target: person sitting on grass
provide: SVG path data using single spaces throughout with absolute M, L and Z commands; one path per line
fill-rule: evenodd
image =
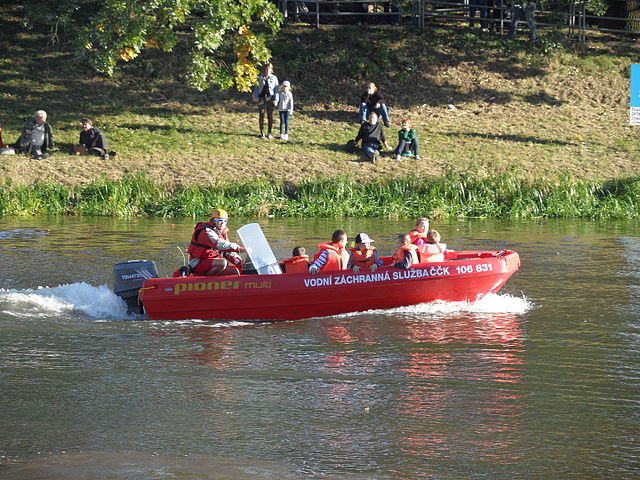
M 361 233 L 356 236 L 355 243 L 356 243 L 355 248 L 351 249 L 347 268 L 352 269 L 354 273 L 359 273 L 361 269 L 365 268 L 372 272 L 376 270 L 378 267 L 383 265 L 383 262 L 379 258 L 375 247 L 371 246 L 374 241 L 365 233 Z
M 284 273 L 308 273 L 309 269 L 309 258 L 306 254 L 306 250 L 303 246 L 298 246 L 293 249 L 292 253 L 292 257 L 285 260 L 281 263 Z
M 347 234 L 342 230 L 335 230 L 332 235 L 331 242 L 322 243 L 318 245 L 319 249 L 315 254 L 313 262 L 309 268 L 309 274 L 315 274 L 319 272 L 342 270 L 346 269 L 349 258 L 349 254 L 345 248 L 347 244 Z
M 410 119 L 404 118 L 402 123 L 402 127 L 398 132 L 398 144 L 395 150 L 396 160 L 400 160 L 402 155 L 405 154 L 415 155 L 415 160 L 420 160 L 419 149 L 419 141 L 415 129 L 411 127 Z
M 392 265 L 397 268 L 404 269 L 408 269 L 413 265 L 419 263 L 418 252 L 418 247 L 411 243 L 411 237 L 407 234 L 402 234 L 398 236 L 399 244 L 392 258 Z
M 47 114 L 44 110 L 38 110 L 35 114 L 33 120 L 27 122 L 23 128 L 22 133 L 15 146 L 16 150 L 22 154 L 31 154 L 31 157 L 40 160 L 48 157 L 50 151 L 54 146 L 52 131 L 50 124 L 46 122 Z
M 94 155 L 99 156 L 106 160 L 109 160 L 109 153 L 113 154 L 115 152 L 109 152 L 106 138 L 102 131 L 98 128 L 93 126 L 93 122 L 88 118 L 83 118 L 81 121 L 82 129 L 79 136 L 79 144 L 74 147 L 76 155 Z
M 360 123 L 364 123 L 368 118 L 371 112 L 375 112 L 377 115 L 381 116 L 386 127 L 390 127 L 390 118 L 388 108 L 375 83 L 369 82 L 367 85 L 367 89 L 361 97 L 361 101 L 359 109 Z
M 362 149 L 367 158 L 374 163 L 380 158 L 380 149 L 383 147 L 388 149 L 389 147 L 386 141 L 386 138 L 384 130 L 382 126 L 378 121 L 378 116 L 375 112 L 371 112 L 368 117 L 368 121 L 362 124 L 355 139 L 356 145 L 359 140 L 362 140 Z

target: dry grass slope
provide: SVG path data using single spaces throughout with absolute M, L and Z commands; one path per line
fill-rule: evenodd
M 116 178 L 144 170 L 151 179 L 170 185 L 189 185 L 223 180 L 261 177 L 278 182 L 345 175 L 362 180 L 406 176 L 431 177 L 462 173 L 483 177 L 506 173 L 525 178 L 568 178 L 607 179 L 640 174 L 640 152 L 636 130 L 628 125 L 628 66 L 637 60 L 637 50 L 601 37 L 581 48 L 561 42 L 551 32 L 535 46 L 490 36 L 481 38 L 459 27 L 448 29 L 381 26 L 325 28 L 318 30 L 304 26 L 290 26 L 272 43 L 277 76 L 292 81 L 296 103 L 289 142 L 257 138 L 257 112 L 248 95 L 214 90 L 200 93 L 185 87 L 178 57 L 149 52 L 135 64 L 126 65 L 111 79 L 97 76 L 60 45 L 50 46 L 43 41 L 44 33 L 20 31 L 16 10 L 8 10 L 0 22 L 0 47 L 6 55 L 0 61 L 0 122 L 5 128 L 5 140 L 15 141 L 25 118 L 41 107 L 49 112 L 59 150 L 49 160 L 36 162 L 21 156 L 0 158 L 0 180 L 29 183 L 42 179 L 69 185 L 84 184 L 98 177 Z M 343 152 L 343 145 L 357 133 L 357 103 L 365 82 L 371 80 L 378 84 L 392 110 L 392 128 L 387 131 L 393 145 L 402 117 L 410 117 L 422 140 L 422 160 L 397 163 L 389 151 L 376 166 Z M 108 161 L 70 155 L 78 134 L 80 116 L 90 115 L 106 133 L 117 156 Z

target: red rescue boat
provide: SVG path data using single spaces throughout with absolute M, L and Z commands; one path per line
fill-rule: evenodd
M 199 319 L 267 321 L 272 320 L 293 320 L 377 309 L 385 309 L 412 305 L 439 300 L 446 301 L 477 301 L 487 294 L 497 292 L 520 267 L 519 255 L 512 250 L 497 251 L 466 251 L 448 252 L 446 261 L 417 264 L 406 270 L 388 266 L 379 267 L 375 272 L 354 273 L 348 270 L 319 273 L 315 275 L 303 274 L 245 274 L 236 276 L 152 278 L 153 273 L 146 274 L 138 269 L 132 274 L 115 273 L 126 279 L 146 279 L 135 288 L 115 292 L 132 303 L 141 303 L 147 316 L 152 319 Z M 386 264 L 390 263 L 390 257 L 381 257 Z

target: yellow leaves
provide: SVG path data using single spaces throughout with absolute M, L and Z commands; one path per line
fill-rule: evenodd
M 138 52 L 137 52 L 131 47 L 126 47 L 120 51 L 118 55 L 120 59 L 125 60 L 123 61 L 128 61 L 132 60 L 138 56 Z
M 239 28 L 240 40 L 236 47 L 237 63 L 233 66 L 234 78 L 238 90 L 244 92 L 249 92 L 254 84 L 258 75 L 258 70 L 256 67 L 256 62 L 250 58 L 253 50 L 252 46 L 255 42 L 256 38 L 248 25 L 243 25 Z
M 156 39 L 147 39 L 146 43 L 145 48 L 160 48 Z

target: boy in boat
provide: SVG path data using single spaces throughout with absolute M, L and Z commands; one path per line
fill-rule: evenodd
M 408 269 L 413 265 L 419 263 L 418 252 L 418 246 L 411 243 L 411 238 L 409 234 L 401 234 L 398 238 L 399 242 L 400 242 L 397 249 L 392 258 L 392 265 L 397 268 L 404 269 Z
M 438 231 L 434 230 L 429 230 L 427 233 L 427 240 L 425 244 L 418 246 L 419 253 L 421 262 L 441 262 L 445 260 L 445 255 L 447 251 L 447 245 L 440 243 L 441 237 Z
M 371 272 L 375 271 L 378 267 L 383 265 L 383 263 L 379 258 L 375 247 L 371 246 L 374 241 L 365 233 L 359 233 L 356 237 L 355 242 L 356 244 L 355 248 L 351 249 L 347 268 L 352 269 L 354 273 L 358 273 L 363 268 L 368 268 Z
M 428 230 L 429 230 L 429 219 L 425 217 L 421 217 L 416 220 L 415 227 L 408 235 L 410 236 L 412 244 L 420 246 L 426 243 Z
M 190 257 L 189 266 L 194 274 L 203 276 L 218 275 L 236 275 L 241 273 L 243 263 L 242 259 L 238 253 L 245 251 L 244 247 L 228 240 L 228 213 L 221 209 L 217 209 L 212 212 L 209 222 L 200 222 L 195 225 L 193 235 L 188 250 Z
M 349 254 L 345 248 L 347 244 L 347 234 L 342 230 L 334 230 L 332 237 L 331 242 L 321 243 L 318 246 L 319 250 L 315 254 L 313 262 L 309 268 L 309 274 L 315 274 L 321 271 L 333 271 L 346 269 L 349 258 Z
M 281 264 L 285 273 L 307 273 L 309 269 L 309 258 L 306 254 L 306 250 L 303 246 L 298 246 L 293 249 L 292 253 L 292 257 L 285 260 Z

